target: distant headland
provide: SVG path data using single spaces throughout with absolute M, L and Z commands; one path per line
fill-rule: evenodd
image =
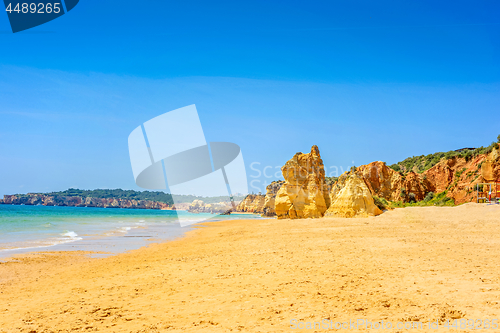
M 4 200 L 0 199 L 0 204 L 25 205 L 60 206 L 79 207 L 118 208 L 172 210 L 181 209 L 183 210 L 188 208 L 189 204 L 196 200 L 202 200 L 207 203 L 217 203 L 225 199 L 222 197 L 212 197 L 208 198 L 189 195 L 174 195 L 159 191 L 140 191 L 116 189 L 107 189 L 83 190 L 71 188 L 65 191 L 45 193 L 32 193 L 24 194 L 4 195 Z M 174 196 L 178 205 L 174 205 Z M 235 199 L 242 199 L 242 197 L 236 197 Z

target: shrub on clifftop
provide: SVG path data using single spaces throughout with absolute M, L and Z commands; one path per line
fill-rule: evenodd
M 411 171 L 418 173 L 422 173 L 436 165 L 442 160 L 451 160 L 457 158 L 463 158 L 467 161 L 469 161 L 473 158 L 485 154 L 489 154 L 494 149 L 498 149 L 500 141 L 500 134 L 497 138 L 497 142 L 493 142 L 487 147 L 482 146 L 478 148 L 466 148 L 454 151 L 442 152 L 426 155 L 415 156 L 407 158 L 404 160 L 390 166 L 393 170 L 406 174 Z

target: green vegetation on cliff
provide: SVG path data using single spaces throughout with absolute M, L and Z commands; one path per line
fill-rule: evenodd
M 386 199 L 382 198 L 380 198 L 377 196 L 373 196 L 373 199 L 376 206 L 383 211 L 384 210 L 386 210 L 389 205 L 389 203 Z
M 129 200 L 146 200 L 160 202 L 172 205 L 174 202 L 171 194 L 159 191 L 140 191 L 116 189 L 107 189 L 85 190 L 71 188 L 65 191 L 46 193 L 39 193 L 41 194 L 53 196 L 71 196 L 101 198 L 111 198 Z M 226 201 L 227 197 L 201 197 L 190 195 L 174 195 L 173 197 L 180 203 L 190 203 L 196 200 L 201 200 L 206 203 L 214 203 L 224 201 Z M 234 197 L 235 200 L 240 200 L 244 197 Z M 26 195 L 16 195 L 21 197 Z
M 151 191 L 136 191 L 132 190 L 112 189 L 107 189 L 85 190 L 71 188 L 64 191 L 57 192 L 45 193 L 46 195 L 57 196 L 75 196 L 82 197 L 105 198 L 111 198 L 131 200 L 147 200 L 161 202 L 171 205 L 173 202 L 171 194 L 158 191 L 153 192 Z
M 447 190 L 437 194 L 436 195 L 432 192 L 427 193 L 426 197 L 422 201 L 405 203 L 401 201 L 391 202 L 390 207 L 393 208 L 399 208 L 415 206 L 454 206 L 455 204 L 454 199 L 446 196 Z
M 337 181 L 339 177 L 325 177 L 325 181 L 326 185 L 332 185 Z
M 423 173 L 437 164 L 444 159 L 452 159 L 457 157 L 466 159 L 467 161 L 480 155 L 490 153 L 494 147 L 498 147 L 498 142 L 493 142 L 488 147 L 472 148 L 466 148 L 454 151 L 442 152 L 438 152 L 433 154 L 409 157 L 402 161 L 389 166 L 389 167 L 398 172 L 405 174 L 411 171 L 418 173 Z M 497 139 L 500 143 L 500 134 Z

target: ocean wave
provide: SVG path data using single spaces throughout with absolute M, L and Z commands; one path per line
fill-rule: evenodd
M 40 240 L 28 242 L 20 242 L 11 244 L 8 248 L 0 249 L 0 252 L 8 251 L 21 250 L 42 248 L 49 247 L 57 245 L 69 243 L 81 240 L 84 238 L 78 236 L 78 234 L 73 231 L 67 231 L 59 235 L 64 236 L 56 238 L 51 238 L 44 240 Z
M 132 227 L 128 226 L 130 227 L 118 227 L 114 230 L 109 231 L 103 234 L 103 236 L 109 237 L 110 236 L 115 236 L 123 234 L 127 234 L 130 230 L 135 229 L 140 227 Z
M 134 228 L 132 227 L 122 227 L 117 229 L 119 230 L 117 231 L 121 232 L 126 233 L 130 230 Z
M 79 238 L 77 234 L 73 231 L 68 231 L 60 235 L 67 237 L 72 238 L 72 239 Z

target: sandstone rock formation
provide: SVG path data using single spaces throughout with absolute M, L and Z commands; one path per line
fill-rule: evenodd
M 356 174 L 364 180 L 373 195 L 383 198 L 390 201 L 405 201 L 409 200 L 410 193 L 414 196 L 415 200 L 423 200 L 425 196 L 430 190 L 427 189 L 429 185 L 424 178 L 412 171 L 403 176 L 398 172 L 388 167 L 385 162 L 377 161 L 369 164 L 360 166 L 356 170 Z
M 474 201 L 476 194 L 473 189 L 475 184 L 486 181 L 481 174 L 481 166 L 485 164 L 485 160 L 490 162 L 486 164 L 487 172 L 494 178 L 500 178 L 500 161 L 498 149 L 494 149 L 489 155 L 481 155 L 467 159 L 460 157 L 455 157 L 446 160 L 442 160 L 430 169 L 420 174 L 411 171 L 404 176 L 390 168 L 383 162 L 377 161 L 357 168 L 354 173 L 363 179 L 373 195 L 392 201 L 399 201 L 408 202 L 413 199 L 417 201 L 423 200 L 429 192 L 440 193 L 447 190 L 447 196 L 453 199 L 456 204 Z M 332 188 L 330 197 L 343 188 L 346 180 L 354 171 L 349 171 L 340 176 Z
M 487 156 L 482 164 L 481 169 L 481 175 L 484 182 L 494 182 L 500 180 L 500 156 L 499 149 L 493 149 L 491 153 Z
M 189 205 L 192 203 L 184 202 L 183 203 L 179 203 L 175 204 L 172 206 L 172 210 L 182 210 L 187 211 L 189 209 Z
M 271 217 L 276 216 L 275 207 L 275 198 L 278 191 L 281 187 L 285 181 L 274 181 L 266 187 L 266 195 L 258 194 L 249 194 L 240 202 L 236 208 L 235 212 L 245 212 L 249 213 L 262 214 L 262 216 Z
M 379 197 L 392 201 L 396 201 L 400 200 L 400 195 L 402 184 L 402 178 L 400 174 L 387 166 L 385 162 L 377 161 L 369 164 L 360 166 L 356 169 L 356 173 L 365 180 L 368 187 L 373 194 Z
M 275 181 L 266 187 L 267 192 L 266 192 L 263 210 L 263 216 L 270 217 L 276 216 L 275 205 L 275 199 L 278 192 L 281 187 L 284 183 L 284 181 Z
M 263 214 L 264 212 L 264 208 L 265 196 L 260 194 L 249 194 L 240 202 L 236 208 L 236 212 L 243 212 L 259 214 Z
M 309 154 L 298 153 L 281 168 L 285 182 L 281 187 L 278 192 L 275 199 L 275 208 L 278 219 L 289 218 L 318 218 L 323 216 L 329 205 L 330 201 L 325 182 L 325 175 L 324 166 L 317 146 L 313 146 Z
M 422 176 L 427 185 L 427 190 L 436 193 L 447 191 L 447 196 L 454 199 L 455 203 L 459 204 L 474 201 L 476 201 L 476 192 L 474 189 L 478 183 L 492 182 L 500 179 L 500 156 L 498 148 L 493 148 L 489 154 L 474 156 L 468 159 L 462 158 L 454 158 L 440 161 L 437 165 L 423 173 Z
M 343 187 L 334 193 L 332 192 L 331 198 L 332 202 L 324 216 L 341 217 L 351 218 L 354 217 L 362 217 L 375 216 L 381 214 L 382 212 L 375 204 L 371 192 L 363 179 L 355 174 L 348 176 Z
M 189 206 L 188 211 L 191 213 L 199 213 L 222 214 L 229 214 L 232 209 L 232 206 L 230 202 L 209 203 L 205 204 L 202 200 L 194 200 Z

